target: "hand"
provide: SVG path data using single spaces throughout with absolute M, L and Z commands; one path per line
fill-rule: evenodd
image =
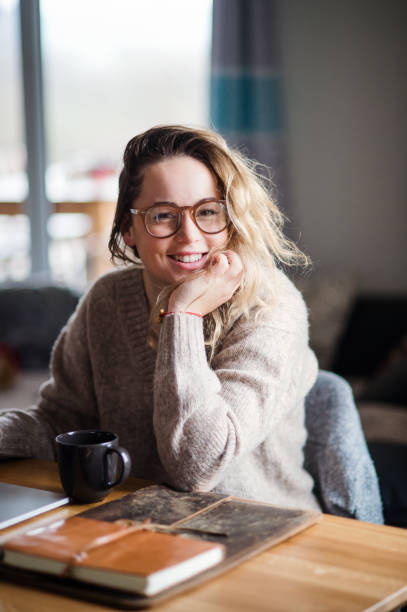
M 208 314 L 230 299 L 240 284 L 243 268 L 240 257 L 235 252 L 228 250 L 214 256 L 207 267 L 202 274 L 197 277 L 185 281 L 178 286 L 171 294 L 168 302 L 168 310 L 172 312 L 183 311 L 189 311 L 204 315 Z

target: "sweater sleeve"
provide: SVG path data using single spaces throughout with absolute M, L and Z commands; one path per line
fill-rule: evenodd
M 156 366 L 154 396 L 154 427 L 160 458 L 175 487 L 187 490 L 212 489 L 221 480 L 225 470 L 235 458 L 254 451 L 271 432 L 276 423 L 287 416 L 291 408 L 298 405 L 314 382 L 317 370 L 316 359 L 308 346 L 307 325 L 305 317 L 299 333 L 267 324 L 241 324 L 226 338 L 221 350 L 209 368 L 204 345 L 202 320 L 186 314 L 165 317 L 161 327 Z
M 0 456 L 35 457 L 45 459 L 55 459 L 54 439 L 57 434 L 65 431 L 93 427 L 97 424 L 96 405 L 93 389 L 93 379 L 89 357 L 87 328 L 88 308 L 87 300 L 83 300 L 74 314 L 62 330 L 53 348 L 51 359 L 51 378 L 41 387 L 39 404 L 24 410 L 12 410 L 4 412 L 0 417 Z

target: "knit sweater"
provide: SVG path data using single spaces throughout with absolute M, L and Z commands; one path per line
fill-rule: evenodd
M 318 504 L 312 492 L 313 480 L 303 468 L 303 449 L 306 438 L 304 419 L 304 398 L 317 377 L 317 360 L 308 345 L 307 312 L 301 295 L 283 273 L 276 272 L 276 298 L 270 314 L 256 321 L 239 319 L 224 339 L 210 365 L 206 354 L 202 319 L 184 313 L 166 316 L 161 324 L 157 351 L 147 345 L 149 311 L 141 270 L 131 267 L 109 273 L 99 279 L 82 299 L 75 312 L 61 332 L 52 352 L 50 380 L 42 386 L 39 403 L 25 411 L 9 411 L 0 416 L 0 455 L 5 456 L 24 456 L 55 459 L 54 437 L 59 433 L 77 429 L 99 428 L 114 431 L 132 457 L 132 475 L 168 484 L 182 490 L 210 490 L 286 506 L 318 509 Z

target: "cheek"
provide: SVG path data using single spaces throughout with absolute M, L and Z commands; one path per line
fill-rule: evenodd
M 151 236 L 145 232 L 142 236 L 136 232 L 134 236 L 135 240 L 135 245 L 138 251 L 140 257 L 145 264 L 150 260 L 156 257 L 166 253 L 167 246 L 165 240 L 160 240 Z
M 225 231 L 208 237 L 207 242 L 208 242 L 208 246 L 213 247 L 225 247 L 228 245 L 229 239 L 228 233 L 225 229 Z

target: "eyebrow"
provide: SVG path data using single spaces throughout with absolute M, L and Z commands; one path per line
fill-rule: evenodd
M 201 204 L 208 202 L 219 201 L 224 201 L 222 200 L 217 198 L 213 196 L 211 197 L 204 198 L 198 201 L 194 204 L 190 205 L 191 207 L 196 205 Z M 179 206 L 177 203 L 170 201 L 158 201 L 153 203 L 152 206 L 157 205 L 170 205 L 178 207 Z

